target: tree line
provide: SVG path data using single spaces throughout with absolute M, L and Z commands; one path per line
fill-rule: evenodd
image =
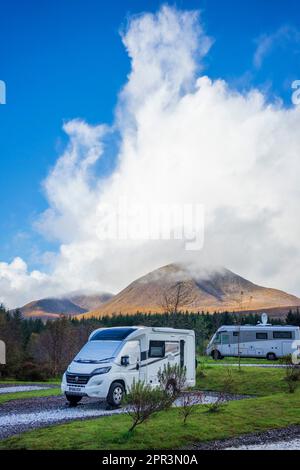
M 255 324 L 260 320 L 260 316 L 256 314 L 236 314 L 227 312 L 210 314 L 203 312 L 192 313 L 188 312 L 144 313 L 138 312 L 132 315 L 126 315 L 122 314 L 97 318 L 79 319 L 62 316 L 56 320 L 43 321 L 39 319 L 24 319 L 20 311 L 9 312 L 4 306 L 0 306 L 0 340 L 4 341 L 6 345 L 7 364 L 0 366 L 0 372 L 2 376 L 11 377 L 21 380 L 43 380 L 60 376 L 65 370 L 75 355 L 87 340 L 89 335 L 94 329 L 102 327 L 125 326 L 141 325 L 191 329 L 195 331 L 197 349 L 200 354 L 204 353 L 208 340 L 221 325 L 238 324 Z M 298 310 L 289 312 L 285 320 L 271 320 L 275 324 L 288 324 L 300 326 L 300 314 Z

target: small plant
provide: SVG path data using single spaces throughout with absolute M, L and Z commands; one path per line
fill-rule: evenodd
M 203 400 L 203 393 L 199 391 L 195 391 L 197 392 L 184 392 L 181 397 L 180 400 L 179 407 L 180 405 L 179 413 L 182 418 L 183 422 L 183 426 L 187 424 L 187 420 L 194 414 L 197 408 L 197 405 L 201 404 Z
M 226 371 L 225 376 L 223 380 L 222 387 L 222 391 L 225 393 L 230 394 L 228 393 L 233 393 L 234 389 L 234 381 L 233 372 L 232 368 L 227 368 Z
M 289 356 L 286 356 L 281 359 L 281 363 L 285 366 L 285 376 L 284 380 L 286 381 L 288 388 L 288 392 L 293 394 L 296 390 L 298 386 L 298 384 L 300 380 L 300 369 L 298 365 L 293 363 L 291 355 L 287 355 Z
M 211 403 L 206 404 L 207 410 L 207 411 L 211 413 L 215 413 L 221 411 L 227 403 L 226 394 L 222 392 L 220 392 L 217 397 L 216 400 Z
M 227 395 L 233 391 L 234 387 L 234 381 L 232 369 L 228 368 L 225 375 L 221 385 L 221 390 L 218 395 L 216 400 L 213 402 L 206 405 L 209 413 L 210 412 L 215 413 L 221 411 L 228 403 Z
M 140 381 L 136 382 L 133 382 L 128 394 L 125 399 L 125 403 L 127 404 L 127 414 L 132 418 L 132 424 L 128 432 L 132 433 L 137 426 L 150 419 L 151 416 L 160 411 L 168 409 L 172 403 L 168 394 L 160 388 L 152 389 L 150 385 Z
M 200 361 L 198 364 L 197 370 L 197 374 L 198 378 L 204 378 L 208 375 L 205 372 L 207 368 L 207 367 L 204 361 Z
M 160 385 L 163 390 L 167 391 L 169 395 L 172 395 L 174 399 L 180 395 L 185 385 L 186 381 L 186 367 L 180 367 L 178 364 L 172 365 L 168 364 L 164 366 L 163 370 L 160 369 L 158 373 L 158 378 Z

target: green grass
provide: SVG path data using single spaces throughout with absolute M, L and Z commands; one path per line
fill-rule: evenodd
M 6 393 L 0 394 L 0 405 L 10 401 L 12 400 L 21 399 L 33 398 L 40 397 L 56 396 L 61 394 L 61 392 L 60 388 L 50 388 L 52 389 L 43 390 L 39 390 L 23 392 L 10 393 L 4 394 Z
M 238 357 L 224 357 L 224 359 L 215 361 L 211 356 L 199 356 L 197 357 L 198 363 L 211 364 L 223 365 L 224 364 L 237 364 L 238 362 Z M 277 361 L 271 361 L 264 358 L 241 358 L 241 364 L 262 364 L 277 365 L 280 363 Z
M 279 393 L 266 397 L 231 402 L 219 413 L 208 413 L 205 407 L 199 405 L 195 414 L 191 418 L 186 426 L 182 425 L 179 409 L 173 409 L 158 414 L 147 423 L 139 427 L 131 436 L 127 432 L 130 422 L 129 416 L 121 415 L 86 421 L 79 421 L 29 432 L 5 440 L 0 442 L 0 449 L 109 449 L 157 449 L 178 448 L 199 441 L 207 441 L 227 438 L 249 433 L 300 423 L 300 391 L 294 394 Z
M 232 377 L 232 393 L 252 395 L 259 396 L 263 396 L 281 392 L 282 392 L 288 389 L 284 380 L 285 374 L 285 369 L 268 369 L 252 367 L 242 368 L 239 372 L 239 369 L 235 367 L 215 367 L 207 365 L 202 368 L 198 368 L 197 375 L 197 388 L 202 390 L 217 391 L 222 391 L 222 388 L 229 369 Z
M 44 380 L 36 381 L 28 381 L 18 380 L 11 378 L 6 378 L 8 379 L 4 379 L 0 380 L 0 385 L 12 384 L 27 385 L 34 385 L 43 383 L 44 384 L 60 384 L 61 382 L 61 378 L 55 378 L 43 381 Z
M 198 406 L 195 414 L 191 417 L 186 426 L 182 425 L 179 409 L 172 409 L 166 412 L 159 413 L 148 422 L 137 428 L 133 435 L 127 435 L 130 424 L 130 418 L 125 415 L 120 415 L 82 421 L 77 421 L 67 424 L 54 426 L 25 433 L 12 437 L 0 442 L 0 449 L 134 449 L 158 449 L 177 448 L 199 441 L 208 441 L 233 437 L 248 433 L 259 432 L 274 428 L 280 428 L 290 425 L 300 425 L 300 388 L 293 394 L 287 393 L 287 387 L 284 379 L 286 370 L 280 369 L 263 369 L 252 367 L 244 368 L 240 371 L 235 367 L 215 367 L 208 364 L 198 369 L 197 378 L 197 388 L 203 390 L 220 391 L 223 387 L 224 380 L 229 370 L 232 377 L 232 393 L 255 395 L 255 398 L 231 402 L 218 413 L 208 413 L 206 406 Z M 54 389 L 41 392 L 20 392 L 16 394 L 9 394 L 11 399 L 18 398 L 22 395 L 39 396 L 46 396 L 53 393 L 60 393 L 58 389 Z

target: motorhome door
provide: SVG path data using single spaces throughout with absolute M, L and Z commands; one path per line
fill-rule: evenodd
M 150 340 L 149 345 L 148 361 L 147 370 L 147 381 L 152 385 L 158 384 L 158 373 L 161 368 L 162 371 L 165 364 L 170 363 L 171 365 L 180 364 L 180 352 L 181 350 L 183 355 L 183 349 L 184 345 L 182 345 L 182 349 L 180 349 L 180 340 L 170 340 L 166 341 L 162 340 Z
M 129 387 L 132 385 L 133 381 L 139 381 L 141 373 L 141 366 L 140 362 L 141 354 L 140 341 L 136 340 L 126 342 L 121 352 L 120 356 L 128 356 L 129 360 L 129 364 L 126 368 L 126 381 Z
M 225 356 L 230 356 L 233 354 L 231 342 L 231 337 L 229 332 L 221 332 L 221 354 Z

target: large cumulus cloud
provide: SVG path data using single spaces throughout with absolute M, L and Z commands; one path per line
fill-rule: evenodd
M 70 139 L 69 145 L 43 183 L 49 207 L 36 223 L 38 230 L 60 242 L 60 249 L 52 258 L 46 274 L 38 271 L 29 272 L 24 262 L 18 258 L 10 264 L 0 262 L 0 300 L 12 307 L 36 297 L 83 289 L 91 291 L 117 291 L 138 276 L 165 263 L 186 259 L 208 264 L 224 265 L 252 280 L 300 294 L 300 243 L 300 224 L 298 215 L 300 155 L 300 108 L 286 109 L 279 101 L 274 104 L 267 103 L 262 93 L 256 90 L 243 94 L 231 88 L 222 79 L 213 81 L 203 73 L 203 61 L 212 44 L 202 25 L 198 12 L 181 12 L 175 8 L 163 7 L 157 14 L 145 14 L 133 18 L 121 36 L 131 62 L 131 72 L 118 100 L 115 123 L 110 128 L 105 125 L 93 126 L 78 120 L 66 123 L 64 128 Z M 127 240 L 103 240 L 99 235 L 99 226 L 104 223 L 101 206 L 117 204 L 120 198 L 145 204 L 203 204 L 205 208 L 205 242 L 201 252 L 187 252 L 183 241 Z M 105 139 L 108 134 L 116 134 L 120 143 L 115 168 L 106 178 L 97 173 L 97 162 L 105 156 Z

